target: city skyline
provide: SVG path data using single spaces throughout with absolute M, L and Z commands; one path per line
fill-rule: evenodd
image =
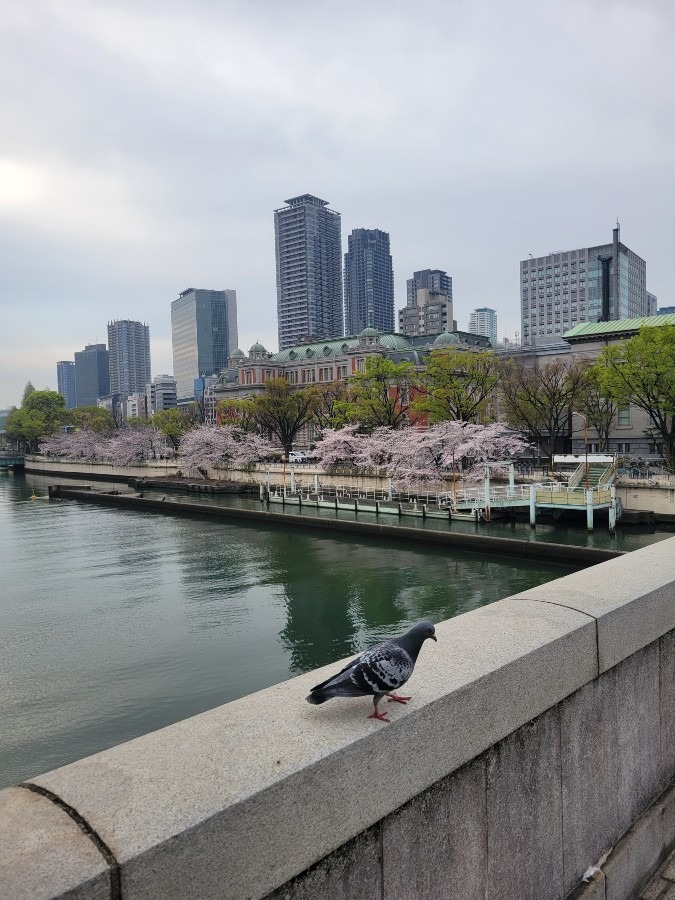
M 4 283 L 0 345 L 0 407 L 19 404 L 25 382 L 56 388 L 56 362 L 70 358 L 74 349 L 103 340 L 106 320 L 129 317 L 149 322 L 154 373 L 172 371 L 170 303 L 185 284 L 236 285 L 239 304 L 239 342 L 244 350 L 258 339 L 272 350 L 277 346 L 274 237 L 269 214 L 279 199 L 308 191 L 329 199 L 342 216 L 342 241 L 360 223 L 373 223 L 390 234 L 395 251 L 395 309 L 406 305 L 406 276 L 426 265 L 445 267 L 454 279 L 454 316 L 464 329 L 474 308 L 496 308 L 501 337 L 520 332 L 520 290 L 515 262 L 554 251 L 595 245 L 619 217 L 623 241 L 648 263 L 649 286 L 664 307 L 673 303 L 669 261 L 674 134 L 670 89 L 675 64 L 669 51 L 675 28 L 673 7 L 658 0 L 618 0 L 614 5 L 576 0 L 574 13 L 552 2 L 500 4 L 389 4 L 386 9 L 360 9 L 358 30 L 346 4 L 340 16 L 299 0 L 286 9 L 190 4 L 91 7 L 76 0 L 73 4 L 8 9 L 2 40 L 4 139 L 0 157 L 0 222 Z M 397 63 L 418 40 L 426 53 L 406 72 Z M 187 42 L 201 49 L 179 68 L 174 63 Z M 298 48 L 279 70 L 277 49 L 283 42 Z M 629 130 L 617 112 L 617 98 L 632 111 Z M 436 61 L 450 52 L 456 65 L 440 70 Z M 568 140 L 570 121 L 584 140 Z

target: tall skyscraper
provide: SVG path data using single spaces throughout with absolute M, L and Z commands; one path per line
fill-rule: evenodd
M 327 207 L 329 203 L 308 193 L 285 201 L 287 206 L 274 211 L 279 346 L 281 350 L 306 340 L 340 337 L 344 334 L 343 317 L 341 230 L 341 215 Z
M 74 353 L 76 405 L 79 408 L 86 406 L 96 406 L 99 399 L 110 395 L 110 378 L 109 353 L 104 343 L 99 343 L 91 345 L 85 345 L 84 351 L 78 351 Z
M 562 334 L 579 323 L 609 321 L 650 315 L 650 302 L 646 288 L 646 262 L 620 241 L 619 226 L 613 230 L 613 241 L 608 244 L 549 254 L 538 258 L 531 257 L 520 262 L 522 343 L 539 345 L 559 341 Z
M 358 335 L 366 326 L 388 333 L 394 332 L 394 289 L 393 270 L 389 234 L 378 229 L 365 229 L 359 228 L 352 231 L 348 238 L 348 251 L 345 255 L 344 273 L 345 285 L 345 322 L 347 335 Z
M 179 405 L 189 402 L 195 398 L 194 383 L 198 377 L 216 375 L 227 366 L 230 353 L 237 348 L 238 340 L 236 290 L 211 290 L 188 288 L 180 293 L 178 298 L 171 305 L 172 338 L 174 374 L 177 384 L 177 396 Z
M 498 338 L 497 333 L 497 314 L 495 309 L 485 307 L 476 309 L 470 313 L 469 332 L 473 334 L 483 335 L 487 337 L 493 345 L 497 343 Z
M 67 409 L 72 409 L 76 407 L 75 365 L 74 361 L 63 360 L 56 363 L 57 371 L 57 391 L 63 395 Z
M 117 320 L 107 325 L 110 362 L 110 392 L 114 397 L 125 398 L 134 393 L 141 393 L 145 396 L 146 386 L 151 380 L 151 368 L 149 327 L 141 322 L 128 320 Z
M 457 330 L 457 324 L 453 317 L 452 278 L 445 271 L 426 269 L 414 273 L 412 278 L 407 280 L 407 305 L 398 312 L 399 332 L 407 336 L 413 336 L 427 334 L 439 334 L 446 330 Z

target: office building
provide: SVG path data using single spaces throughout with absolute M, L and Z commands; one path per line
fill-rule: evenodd
M 149 418 L 148 409 L 147 397 L 146 393 L 135 392 L 128 395 L 122 406 L 125 421 L 132 419 L 145 419 Z
M 359 228 L 352 231 L 348 238 L 348 250 L 345 255 L 344 274 L 345 306 L 345 330 L 348 335 L 357 335 L 367 326 L 383 332 L 394 332 L 394 279 L 389 234 L 378 229 L 367 229 Z
M 658 315 L 658 299 L 656 295 L 648 291 L 647 292 L 647 315 L 649 316 Z
M 151 415 L 158 411 L 165 411 L 177 407 L 177 394 L 176 379 L 170 375 L 158 375 L 146 386 L 146 395 L 148 415 Z
M 205 376 L 217 375 L 228 363 L 229 355 L 238 345 L 236 290 L 213 290 L 188 288 L 180 293 L 178 298 L 171 303 L 171 317 L 174 376 L 176 380 L 178 405 L 192 402 L 195 398 L 194 385 L 195 379 Z
M 407 280 L 407 306 L 413 306 L 417 304 L 419 290 L 426 290 L 432 293 L 445 295 L 451 303 L 453 298 L 452 291 L 452 277 L 442 270 L 437 270 L 425 269 L 414 273 L 412 278 Z
M 445 271 L 426 269 L 414 273 L 413 277 L 407 280 L 407 305 L 398 311 L 398 320 L 399 332 L 407 336 L 434 334 L 457 330 L 457 324 L 453 317 L 452 278 Z
M 74 353 L 76 405 L 79 408 L 87 406 L 96 406 L 99 399 L 110 395 L 110 380 L 109 353 L 104 343 L 86 345 L 83 351 L 79 351 Z
M 77 404 L 76 398 L 75 375 L 75 365 L 74 361 L 63 360 L 57 362 L 57 390 L 64 397 L 66 409 L 71 409 L 75 408 Z
M 478 308 L 470 313 L 469 332 L 475 334 L 487 336 L 493 346 L 497 343 L 497 315 L 496 310 L 489 308 Z
M 646 262 L 620 241 L 619 226 L 614 229 L 612 243 L 529 258 L 520 262 L 522 342 L 524 346 L 558 342 L 564 333 L 579 323 L 612 321 L 649 315 L 650 304 L 646 287 Z
M 151 368 L 149 327 L 141 322 L 128 320 L 109 322 L 107 327 L 110 364 L 110 392 L 114 398 L 124 399 L 135 392 L 145 394 L 146 386 L 151 380 Z
M 284 349 L 305 340 L 331 339 L 344 334 L 343 316 L 341 226 L 340 214 L 328 208 L 328 202 L 308 193 L 285 201 L 287 205 L 274 211 L 279 348 Z

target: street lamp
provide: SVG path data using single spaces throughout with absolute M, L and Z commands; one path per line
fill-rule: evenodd
M 584 421 L 584 438 L 585 460 L 585 476 L 586 492 L 589 488 L 588 450 L 588 426 L 587 417 L 583 414 L 573 411 L 571 416 L 580 416 Z

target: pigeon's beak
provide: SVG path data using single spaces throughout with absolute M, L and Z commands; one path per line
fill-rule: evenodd
M 437 639 L 435 635 L 431 635 L 430 637 L 436 642 L 437 642 Z

